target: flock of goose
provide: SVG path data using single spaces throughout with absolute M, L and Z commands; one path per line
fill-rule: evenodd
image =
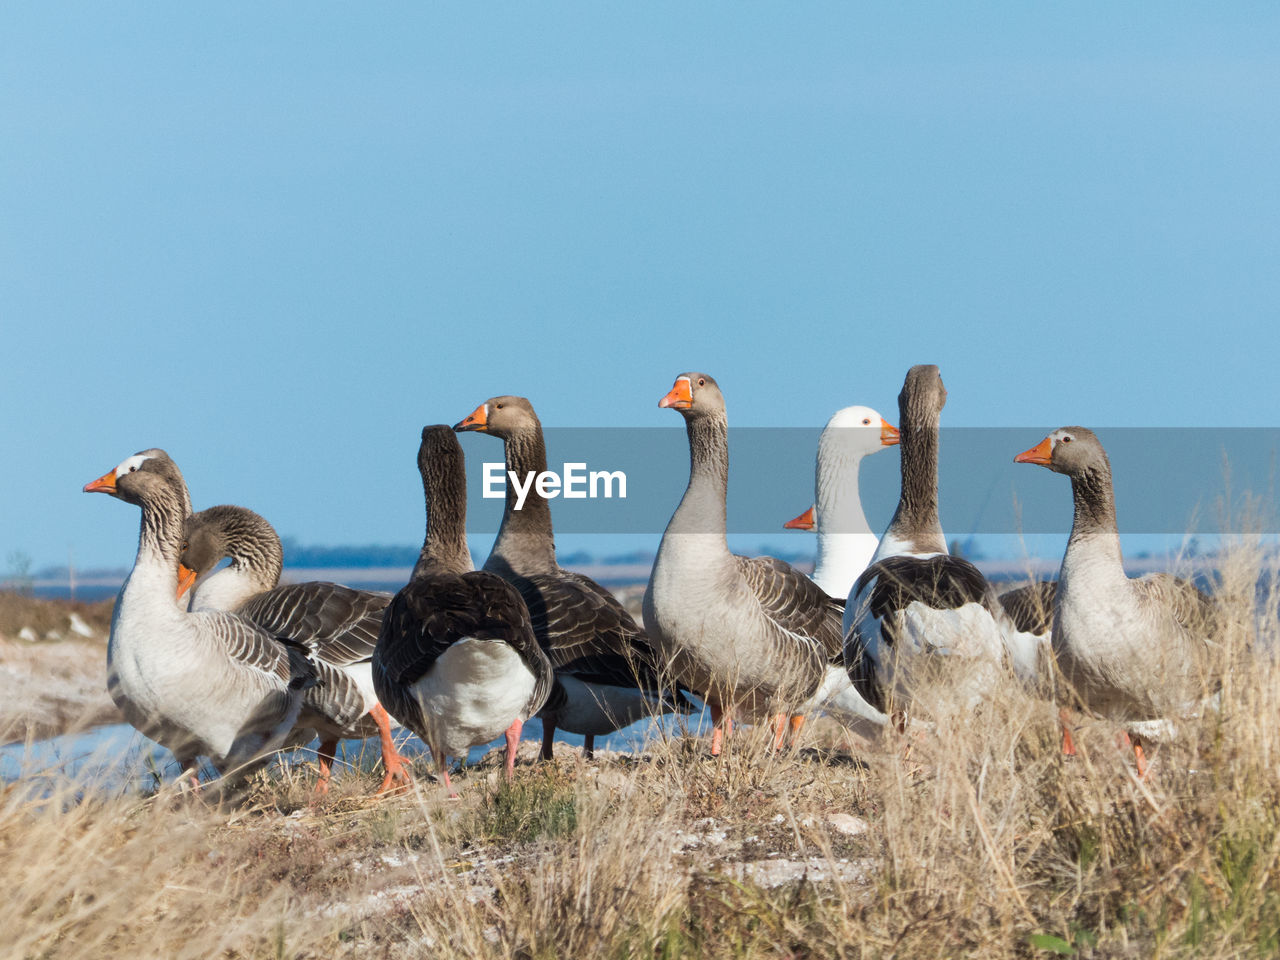
M 195 786 L 201 755 L 221 773 L 242 776 L 277 750 L 319 738 L 319 793 L 327 791 L 339 739 L 380 736 L 386 791 L 409 779 L 391 729 L 402 724 L 426 742 L 451 795 L 448 760 L 506 733 L 506 774 L 511 775 L 523 723 L 536 714 L 543 722 L 542 757 L 550 758 L 556 728 L 584 735 L 588 759 L 596 737 L 660 712 L 691 712 L 698 697 L 713 718 L 711 753 L 718 755 L 735 722 L 772 722 L 778 748 L 798 735 L 808 715 L 824 711 L 865 736 L 904 726 L 909 710 L 929 711 L 916 680 L 924 667 L 943 677 L 966 706 L 978 705 L 1004 671 L 1038 689 L 1054 663 L 1074 698 L 1063 706 L 1063 749 L 1073 752 L 1070 706 L 1105 717 L 1131 734 L 1139 775 L 1146 774 L 1142 740 L 1157 735 L 1205 689 L 1214 604 L 1190 583 L 1162 574 L 1130 580 L 1123 570 L 1108 458 L 1092 431 L 1062 427 L 1016 458 L 1068 476 L 1076 512 L 1059 579 L 997 596 L 976 566 L 948 553 L 937 507 L 938 429 L 946 394 L 936 365 L 911 367 L 900 394 L 898 429 L 868 407 L 846 407 L 830 419 L 819 443 L 814 507 L 786 525 L 816 529 L 820 551 L 812 579 L 775 558 L 734 556 L 727 547 L 728 428 L 724 396 L 710 375 L 683 373 L 659 403 L 684 417 L 690 449 L 690 480 L 663 536 L 645 594 L 641 627 L 607 589 L 557 564 L 549 502 L 532 489 L 520 505 L 510 484 L 500 530 L 483 570 L 474 570 L 467 545 L 465 464 L 455 431 L 480 431 L 503 440 L 507 470 L 521 477 L 547 468 L 541 423 L 524 397 L 494 396 L 457 425 L 424 427 L 417 458 L 427 506 L 424 544 L 408 584 L 394 596 L 319 582 L 280 585 L 282 545 L 268 521 L 243 507 L 217 506 L 195 514 L 181 471 L 163 449 L 142 450 L 84 488 L 139 505 L 142 515 L 136 562 L 115 605 L 107 656 L 108 691 L 131 725 L 171 750 Z M 895 515 L 881 538 L 868 527 L 857 492 L 860 459 L 894 444 L 901 449 L 901 494 Z

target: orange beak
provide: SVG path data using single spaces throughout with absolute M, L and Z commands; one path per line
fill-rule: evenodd
M 1052 457 L 1052 444 L 1050 438 L 1048 436 L 1037 445 L 1015 456 L 1014 461 L 1020 463 L 1029 463 L 1043 465 L 1050 465 Z
M 784 524 L 784 528 L 789 529 L 797 529 L 810 530 L 814 529 L 816 522 L 815 511 L 815 507 L 811 506 L 810 508 L 800 515 Z
M 679 410 L 691 408 L 693 402 L 690 379 L 686 377 L 678 377 L 671 390 L 659 401 L 659 408 L 673 408 Z
M 882 418 L 880 439 L 882 445 L 887 446 L 897 445 L 900 441 L 900 434 L 897 428 Z
M 114 468 L 99 478 L 84 485 L 83 492 L 100 492 L 110 494 L 116 493 L 116 473 Z
M 197 579 L 197 572 L 180 563 L 179 568 L 177 598 L 181 599 L 184 594 L 188 591 Z
M 454 426 L 454 430 L 459 432 L 470 431 L 487 432 L 487 403 L 479 406 L 466 418 Z

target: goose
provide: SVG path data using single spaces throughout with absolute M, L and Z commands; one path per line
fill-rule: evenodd
M 1057 585 L 1056 581 L 1035 581 L 1003 592 L 998 595 L 998 601 L 1005 615 L 1004 621 L 1001 625 L 1005 635 L 1005 643 L 1011 665 L 1019 679 L 1029 687 L 1034 688 L 1047 678 L 1050 670 L 1052 617 Z
M 854 582 L 869 563 L 879 543 L 867 522 L 861 503 L 858 485 L 860 464 L 863 458 L 898 443 L 898 430 L 873 409 L 863 406 L 850 406 L 837 411 L 828 421 L 820 436 L 815 468 L 815 504 L 801 515 L 784 524 L 784 528 L 817 530 L 818 550 L 812 579 L 830 595 L 842 600 L 847 597 Z
M 729 459 L 727 418 L 724 397 L 715 379 L 704 373 L 690 372 L 680 375 L 658 406 L 676 410 L 684 417 L 690 450 L 690 479 L 686 490 L 664 533 L 644 596 L 644 617 L 654 639 L 678 681 L 704 699 L 713 719 L 711 754 L 718 755 L 735 719 L 750 721 L 772 715 L 777 726 L 776 744 L 782 739 L 785 716 L 823 693 L 829 664 L 840 653 L 840 603 L 783 561 L 767 556 L 749 558 L 731 554 L 726 541 L 726 503 Z M 878 723 L 878 715 L 869 710 L 861 722 Z
M 179 597 L 201 576 L 191 596 L 192 610 L 223 610 L 238 613 L 283 641 L 306 649 L 316 666 L 319 683 L 306 692 L 299 726 L 319 733 L 317 794 L 327 795 L 339 740 L 379 736 L 385 773 L 379 794 L 408 778 L 404 759 L 396 750 L 391 732 L 391 720 L 374 694 L 370 663 L 390 593 L 356 590 L 339 584 L 317 581 L 276 586 L 282 569 L 283 550 L 279 536 L 267 520 L 245 507 L 220 504 L 187 517 L 179 576 Z M 225 556 L 231 559 L 230 564 L 207 575 Z
M 142 514 L 136 563 L 121 589 L 113 613 L 107 652 L 108 691 L 130 725 L 170 750 L 195 788 L 199 786 L 197 757 L 207 756 L 221 775 L 242 776 L 284 744 L 301 711 L 304 692 L 316 683 L 314 667 L 302 651 L 279 643 L 267 631 L 234 614 L 218 612 L 189 613 L 177 604 L 178 558 L 190 500 L 181 472 L 166 452 L 154 447 L 127 458 L 106 474 L 84 486 L 83 491 L 104 493 L 140 507 Z
M 1103 445 L 1090 429 L 1072 426 L 1060 428 L 1014 458 L 1015 462 L 1037 464 L 1069 477 L 1074 504 L 1073 524 L 1060 571 L 1053 609 L 1052 649 L 1062 675 L 1085 709 L 1128 727 L 1140 778 L 1148 771 L 1142 741 L 1166 727 L 1164 721 L 1200 698 L 1209 683 L 1208 656 L 1216 611 L 1211 600 L 1190 582 L 1161 572 L 1130 580 L 1124 569 L 1115 510 L 1111 466 Z M 1064 751 L 1074 752 L 1069 729 L 1064 723 Z
M 466 493 L 464 453 L 450 426 L 436 425 L 423 428 L 418 460 L 426 501 L 427 529 L 423 547 L 408 584 L 395 595 L 386 613 L 373 658 L 373 676 L 376 692 L 389 711 L 427 743 L 451 798 L 456 796 L 447 767 L 448 756 L 465 756 L 470 747 L 487 743 L 506 731 L 505 774 L 511 780 L 522 724 L 544 705 L 553 681 L 551 664 L 537 642 L 525 603 L 516 589 L 495 574 L 473 570 L 465 532 Z
M 911 673 L 920 665 L 945 663 L 959 693 L 973 705 L 1004 660 L 1003 615 L 985 578 L 971 562 L 949 555 L 937 511 L 937 467 L 939 420 L 947 396 L 937 366 L 926 364 L 910 368 L 899 396 L 901 464 L 900 502 L 869 567 L 857 579 L 844 610 L 844 661 L 856 689 L 873 706 L 896 717 L 900 728 L 910 699 Z
M 555 684 L 540 714 L 544 727 L 542 758 L 552 760 L 554 731 L 558 728 L 584 736 L 584 758 L 592 759 L 595 738 L 661 712 L 692 712 L 692 705 L 680 692 L 668 693 L 650 638 L 612 594 L 584 575 L 565 570 L 558 566 L 549 503 L 533 485 L 519 508 L 513 484 L 507 484 L 505 508 L 499 531 L 483 568 L 514 584 L 528 606 L 535 634 L 555 669 Z M 547 470 L 545 443 L 541 423 L 527 398 L 507 395 L 489 398 L 453 428 L 459 432 L 476 431 L 503 439 L 507 474 L 525 477 Z

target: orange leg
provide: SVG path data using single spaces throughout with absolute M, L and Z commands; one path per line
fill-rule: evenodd
M 1140 738 L 1136 735 L 1131 738 L 1127 732 L 1122 731 L 1118 739 L 1118 746 L 1122 749 L 1132 746 L 1138 778 L 1145 781 L 1148 771 L 1148 766 Z
M 383 762 L 386 774 L 377 794 L 381 794 L 389 790 L 397 782 L 400 788 L 406 787 L 411 780 L 406 760 L 396 749 L 391 733 L 389 716 L 380 703 L 371 708 L 370 714 L 378 726 Z
M 447 791 L 449 799 L 457 799 L 458 795 L 452 784 L 448 769 L 447 757 L 442 754 L 437 762 L 438 769 L 440 773 Z
M 774 716 L 773 721 L 775 734 L 774 739 L 774 751 L 781 751 L 784 745 L 788 719 L 786 714 L 778 714 Z
M 1065 707 L 1060 710 L 1060 720 L 1062 732 L 1062 753 L 1066 756 L 1075 756 L 1077 752 L 1071 732 L 1070 728 L 1071 712 Z
M 326 796 L 329 790 L 332 767 L 336 759 L 337 739 L 321 739 L 318 750 L 319 777 L 316 787 L 316 797 Z
M 733 723 L 730 714 L 717 705 L 709 704 L 713 726 L 711 749 L 711 756 L 718 756 L 721 752 L 724 739 L 732 735 Z
M 515 760 L 522 728 L 523 722 L 517 717 L 505 732 L 506 744 L 505 769 L 505 776 L 508 781 L 513 780 Z
M 797 745 L 801 731 L 806 721 L 805 715 L 793 715 L 790 719 L 790 743 L 793 748 Z

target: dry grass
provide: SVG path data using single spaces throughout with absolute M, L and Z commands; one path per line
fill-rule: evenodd
M 260 775 L 246 804 L 222 810 L 168 788 L 153 796 L 102 796 L 66 783 L 51 796 L 28 796 L 19 782 L 0 798 L 1 956 L 28 957 L 733 957 L 1264 957 L 1280 951 L 1280 675 L 1275 660 L 1278 591 L 1256 587 L 1272 579 L 1256 549 L 1241 544 L 1224 565 L 1217 590 L 1234 612 L 1218 641 L 1225 677 L 1219 707 L 1181 725 L 1179 740 L 1157 750 L 1149 780 L 1140 783 L 1106 723 L 1084 724 L 1075 760 L 1060 756 L 1055 708 L 1007 685 L 975 714 L 938 718 L 936 733 L 904 746 L 892 740 L 859 752 L 860 764 L 845 762 L 840 730 L 818 722 L 799 753 L 772 754 L 763 729 L 735 737 L 721 759 L 707 758 L 705 741 L 672 737 L 640 757 L 606 756 L 590 765 L 567 756 L 547 767 L 523 757 L 512 786 L 499 782 L 496 758 L 458 775 L 461 800 L 449 802 L 423 769 L 412 793 L 380 802 L 366 798 L 378 781 L 372 762 L 338 779 L 329 799 L 308 807 L 311 771 L 299 767 Z M 862 818 L 866 831 L 842 832 L 836 813 Z

